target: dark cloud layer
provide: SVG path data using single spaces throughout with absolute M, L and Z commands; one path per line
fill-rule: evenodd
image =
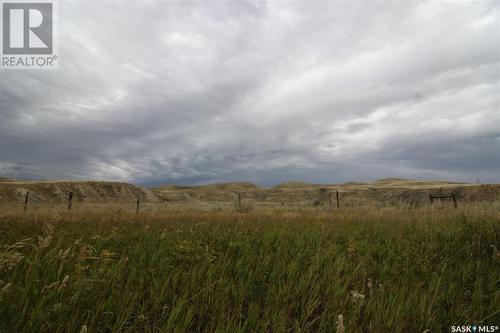
M 500 182 L 500 7 L 497 2 L 359 2 L 297 1 L 243 2 L 217 1 L 202 2 L 154 1 L 60 1 L 59 6 L 59 47 L 60 69 L 53 71 L 0 71 L 0 175 L 23 178 L 99 178 L 132 181 L 150 185 L 165 183 L 195 184 L 216 181 L 250 181 L 267 185 L 293 179 L 324 183 L 374 179 L 382 177 L 435 178 L 471 181 L 478 175 L 483 181 Z

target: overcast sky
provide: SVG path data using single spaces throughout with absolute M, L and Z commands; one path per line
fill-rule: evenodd
M 0 176 L 20 178 L 73 178 L 123 180 L 148 185 L 171 183 L 196 184 L 225 181 L 248 181 L 263 185 L 271 185 L 290 180 L 324 183 L 370 180 L 385 177 L 473 181 L 477 175 L 484 182 L 500 182 L 500 2 L 377 2 L 278 1 L 262 2 L 204 1 L 59 1 L 58 19 L 59 69 L 31 71 L 0 70 Z

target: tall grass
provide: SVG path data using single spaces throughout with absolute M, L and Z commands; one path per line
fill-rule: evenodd
M 401 208 L 342 210 L 331 213 L 318 210 L 268 210 L 242 214 L 221 211 L 209 212 L 147 212 L 136 215 L 125 212 L 92 209 L 69 212 L 50 210 L 27 213 L 3 211 L 0 216 L 0 332 L 199 332 L 398 332 L 449 331 L 450 326 L 472 323 L 500 324 L 500 214 L 496 206 L 473 206 L 456 210 L 445 208 Z

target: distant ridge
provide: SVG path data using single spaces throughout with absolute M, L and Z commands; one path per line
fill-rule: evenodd
M 366 183 L 360 182 L 348 181 L 350 182 L 347 182 L 341 185 L 346 186 L 357 186 L 366 185 Z
M 301 188 L 315 186 L 313 185 L 305 182 L 299 181 L 287 181 L 289 182 L 285 182 L 274 187 L 276 189 L 284 189 Z
M 386 182 L 415 182 L 415 180 L 408 179 L 402 178 L 383 178 L 373 181 L 379 183 Z
M 188 186 L 170 185 L 161 186 L 153 188 L 156 190 L 187 190 L 210 191 L 233 191 L 244 190 L 261 189 L 260 187 L 252 183 L 246 182 L 229 182 L 225 183 L 220 183 L 201 185 Z
M 0 177 L 0 182 L 9 182 L 16 181 L 16 179 L 8 178 L 4 177 Z
M 259 189 L 259 186 L 256 185 L 252 183 L 246 182 L 227 182 L 229 183 L 225 183 L 209 184 L 205 185 L 193 186 L 193 188 L 203 189 L 208 190 L 242 190 L 255 189 Z
M 382 183 L 380 184 L 389 183 L 393 183 L 414 184 L 436 184 L 434 185 L 441 184 L 467 184 L 465 183 L 456 182 L 441 180 L 416 180 L 401 178 L 382 178 L 377 180 L 376 180 L 372 183 Z

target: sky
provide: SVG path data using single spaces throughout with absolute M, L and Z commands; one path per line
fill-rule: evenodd
M 273 185 L 286 181 L 302 181 L 325 184 L 393 177 L 463 181 L 500 182 L 500 2 L 454 1 L 156 1 L 60 1 L 56 15 L 59 65 L 58 70 L 0 70 L 0 176 L 33 179 L 98 179 L 126 181 L 150 186 L 164 184 L 192 185 L 219 182 L 246 181 L 262 185 Z

